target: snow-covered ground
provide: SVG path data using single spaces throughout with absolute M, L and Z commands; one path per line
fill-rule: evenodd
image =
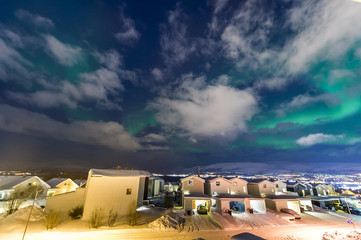
M 327 240 L 332 239 L 343 240 L 360 239 L 359 234 L 350 235 L 353 230 L 353 226 L 347 222 L 348 215 L 316 212 L 310 212 L 306 214 L 302 214 L 302 219 L 290 222 L 280 218 L 273 214 L 257 215 L 252 215 L 242 214 L 235 216 L 216 214 L 212 216 L 205 215 L 201 215 L 181 217 L 185 219 L 185 226 L 183 230 L 175 229 L 171 229 L 165 230 L 164 228 L 150 227 L 150 222 L 157 222 L 163 215 L 175 217 L 171 212 L 156 208 L 142 209 L 142 217 L 140 226 L 132 227 L 128 226 L 124 221 L 120 221 L 113 227 L 103 226 L 98 229 L 89 229 L 87 222 L 80 220 L 63 219 L 61 223 L 54 229 L 47 231 L 44 226 L 39 209 L 33 212 L 39 215 L 31 220 L 25 239 L 30 240 L 59 240 L 102 239 L 106 240 L 125 239 L 129 240 L 134 239 L 177 239 L 181 240 L 192 239 L 211 239 L 228 240 L 234 235 L 244 232 L 248 232 L 268 240 Z M 8 217 L 0 222 L 0 239 L 12 240 L 21 239 L 25 227 L 26 221 L 27 209 L 19 210 L 18 216 Z M 355 223 L 356 229 L 361 229 L 361 218 L 355 218 Z M 222 225 L 223 229 L 219 228 L 218 224 Z

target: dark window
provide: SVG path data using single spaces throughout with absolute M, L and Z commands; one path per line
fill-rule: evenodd
M 276 188 L 279 188 L 279 186 L 280 185 L 276 184 Z
M 193 184 L 193 180 L 189 180 L 189 185 L 192 185 Z
M 127 188 L 126 193 L 126 195 L 131 195 L 132 189 L 131 188 Z
M 265 184 L 264 183 L 263 188 L 267 188 L 267 185 Z
M 220 182 L 216 182 L 216 186 L 220 186 Z

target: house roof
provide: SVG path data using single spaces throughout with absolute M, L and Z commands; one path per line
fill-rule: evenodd
M 36 178 L 37 179 L 48 187 L 51 187 L 37 176 L 28 176 L 22 177 L 24 176 L 0 176 L 0 190 L 6 190 L 11 189 L 15 187 L 23 182 L 28 180 L 32 178 Z
M 127 177 L 136 176 L 140 176 L 149 177 L 150 175 L 150 173 L 146 171 L 136 170 L 127 170 L 109 169 L 90 169 L 89 174 L 89 176 L 99 176 L 116 177 L 123 176 Z
M 297 199 L 304 200 L 302 199 L 306 200 L 308 199 L 310 200 L 309 198 L 305 198 L 297 196 L 287 195 L 274 195 L 272 196 L 267 196 L 266 198 L 274 200 L 299 200 Z
M 232 198 L 237 199 L 252 198 L 263 199 L 261 198 L 256 196 L 250 195 L 244 194 L 246 195 L 237 195 L 229 194 L 221 193 L 219 194 L 215 197 L 220 199 L 225 198 Z
M 236 180 L 239 180 L 245 182 L 247 185 L 248 181 L 241 178 L 235 177 L 230 179 L 229 180 L 229 181 L 233 181 L 232 182 Z
M 296 185 L 300 185 L 304 187 L 306 187 L 304 183 L 296 182 L 295 181 L 292 185 L 289 181 L 287 184 L 288 187 L 295 187 Z
M 68 179 L 70 178 L 53 178 L 49 180 L 46 182 L 49 186 L 50 185 L 51 188 L 54 188 L 59 184 L 63 182 Z
M 205 194 L 201 193 L 191 193 L 187 195 L 184 195 L 184 198 L 202 198 L 211 199 L 211 197 Z
M 212 183 L 218 180 L 223 180 L 231 184 L 232 182 L 229 180 L 223 177 L 216 177 L 218 178 L 214 178 L 210 180 L 207 181 L 210 183 Z
M 250 180 L 248 183 L 248 184 L 253 185 L 258 185 L 266 181 L 272 183 L 272 182 L 266 179 L 256 179 L 254 180 Z
M 195 175 L 193 175 L 180 179 L 181 183 L 182 182 L 189 180 L 193 178 L 193 179 L 197 179 L 197 180 L 202 182 L 203 184 L 205 181 L 205 180 Z

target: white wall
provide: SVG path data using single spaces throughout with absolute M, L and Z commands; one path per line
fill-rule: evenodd
M 57 195 L 55 195 L 51 197 L 47 197 L 46 200 L 45 212 L 49 213 L 50 212 L 60 212 L 67 213 L 72 209 L 78 206 L 80 206 L 84 205 L 84 198 L 85 188 L 79 188 L 75 190 L 75 191 Z
M 140 176 L 94 176 L 92 177 L 88 177 L 86 188 L 84 209 L 83 218 L 84 220 L 88 220 L 91 216 L 92 212 L 97 209 L 102 209 L 105 215 L 107 215 L 111 209 L 116 212 L 121 216 L 126 216 L 130 205 L 135 202 L 136 204 L 138 201 L 138 194 L 140 182 Z M 126 194 L 128 188 L 132 190 L 130 195 Z

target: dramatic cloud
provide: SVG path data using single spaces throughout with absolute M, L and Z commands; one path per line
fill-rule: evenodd
M 306 70 L 310 63 L 318 59 L 317 57 L 320 56 L 325 59 L 334 59 L 339 56 L 344 54 L 349 47 L 355 42 L 355 40 L 361 37 L 361 27 L 359 23 L 361 20 L 360 10 L 361 12 L 361 5 L 351 1 L 336 1 L 323 0 L 319 1 L 302 1 L 300 7 L 293 8 L 290 12 L 289 19 L 289 24 L 300 33 L 290 42 L 284 53 L 288 59 L 287 64 L 291 73 Z
M 60 64 L 67 66 L 72 66 L 74 65 L 80 60 L 81 56 L 81 48 L 76 46 L 72 46 L 68 44 L 64 44 L 54 37 L 50 35 L 46 35 L 44 36 L 46 43 L 46 48 L 50 56 L 54 57 Z
M 298 110 L 314 104 L 317 103 L 322 102 L 329 106 L 335 106 L 341 103 L 341 99 L 338 98 L 337 95 L 331 94 L 323 94 L 315 96 L 311 96 L 306 94 L 304 95 L 300 95 L 293 97 L 293 99 L 289 102 L 281 104 L 279 109 L 277 109 L 278 114 L 282 115 L 286 113 L 287 112 Z
M 266 88 L 264 89 L 273 90 L 282 90 L 289 82 L 289 80 L 285 78 L 273 78 L 269 79 L 263 79 L 256 82 L 255 81 L 254 88 L 259 89 Z
M 168 24 L 161 25 L 161 38 L 160 42 L 162 50 L 162 54 L 166 64 L 178 64 L 184 62 L 188 57 L 191 54 L 196 50 L 196 43 L 190 39 L 187 38 L 187 27 L 182 21 L 184 17 L 182 10 L 177 3 L 177 8 L 173 11 L 169 11 L 168 16 Z
M 7 80 L 11 78 L 18 78 L 18 75 L 26 79 L 31 75 L 25 66 L 31 66 L 31 63 L 22 56 L 18 51 L 11 47 L 7 44 L 0 38 L 0 80 Z
M 169 127 L 181 129 L 187 134 L 205 136 L 210 136 L 234 134 L 245 131 L 247 127 L 246 122 L 251 119 L 257 110 L 257 102 L 252 93 L 246 90 L 241 90 L 221 85 L 207 85 L 203 77 L 192 79 L 192 75 L 184 76 L 183 83 L 166 97 L 159 98 L 152 106 L 159 111 L 157 115 L 157 120 Z
M 103 146 L 120 150 L 139 150 L 141 147 L 137 139 L 133 137 L 125 130 L 123 126 L 115 122 L 104 122 L 82 121 L 74 121 L 67 124 L 52 119 L 42 114 L 31 112 L 27 110 L 12 107 L 8 105 L 0 104 L 0 129 L 4 131 L 29 134 L 47 137 L 62 140 L 77 142 L 87 144 Z
M 151 72 L 155 80 L 160 81 L 164 80 L 163 79 L 163 73 L 160 69 L 156 68 L 155 68 L 151 70 Z
M 47 85 L 45 90 L 41 90 L 31 93 L 26 93 L 8 92 L 8 97 L 22 103 L 28 103 L 35 106 L 47 108 L 52 107 L 57 107 L 63 105 L 65 105 L 71 108 L 77 108 L 79 103 L 87 102 L 91 101 L 95 102 L 98 108 L 105 109 L 121 110 L 120 104 L 120 99 L 114 99 L 110 100 L 108 96 L 118 96 L 120 92 L 124 89 L 120 79 L 116 73 L 105 68 L 101 68 L 93 72 L 85 73 L 80 74 L 78 86 L 66 81 L 60 81 L 62 82 Z
M 20 20 L 26 23 L 30 22 L 31 23 L 38 27 L 50 28 L 54 27 L 54 23 L 49 19 L 36 14 L 33 14 L 25 10 L 19 9 L 20 10 L 16 10 L 14 14 Z
M 123 9 L 122 8 L 119 16 L 121 25 L 121 29 L 120 32 L 116 33 L 115 36 L 118 41 L 124 44 L 129 45 L 134 45 L 139 39 L 141 35 L 137 30 L 136 30 L 134 21 L 130 18 L 125 17 L 123 11 Z
M 315 134 L 311 134 L 307 136 L 302 137 L 297 140 L 296 143 L 302 146 L 309 146 L 317 144 L 319 144 L 327 142 L 333 142 L 344 138 L 344 135 L 334 135 L 319 133 Z

